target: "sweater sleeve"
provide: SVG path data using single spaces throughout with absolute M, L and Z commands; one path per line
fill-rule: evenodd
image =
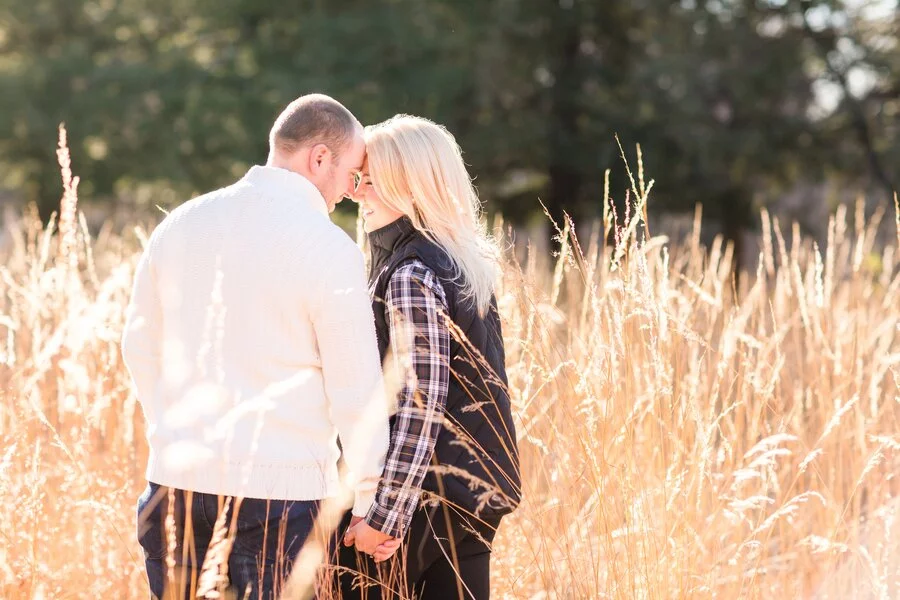
M 161 375 L 161 353 L 162 311 L 152 264 L 151 245 L 148 244 L 141 257 L 136 270 L 131 298 L 126 311 L 126 318 L 121 345 L 123 358 L 132 378 L 139 401 L 146 411 Z
M 318 346 L 331 419 L 337 430 L 342 444 L 343 456 L 349 471 L 348 477 L 355 493 L 353 512 L 355 516 L 364 517 L 371 507 L 383 468 L 389 440 L 388 406 L 385 397 L 372 308 L 367 289 L 364 262 L 361 252 L 348 238 L 347 243 L 338 247 L 320 277 L 320 299 L 311 314 Z

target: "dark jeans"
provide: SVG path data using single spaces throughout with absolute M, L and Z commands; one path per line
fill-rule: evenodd
M 378 565 L 368 556 L 341 545 L 338 555 L 339 581 L 342 599 L 393 600 L 415 597 L 430 600 L 488 600 L 490 596 L 490 547 L 500 522 L 500 518 L 480 520 L 470 517 L 466 518 L 452 509 L 439 506 L 418 509 L 414 515 L 403 545 L 393 559 Z M 343 531 L 349 523 L 349 515 L 345 520 Z
M 235 519 L 233 498 L 222 523 L 233 530 L 233 544 L 227 559 L 227 574 L 237 598 L 264 599 L 277 598 L 299 552 L 312 530 L 319 506 L 318 501 L 294 501 L 251 499 L 241 499 Z M 167 597 L 193 598 L 196 593 L 201 570 L 214 537 L 216 521 L 224 508 L 225 497 L 172 489 L 174 500 L 174 551 L 176 595 L 166 589 Z M 156 598 L 163 598 L 165 588 L 169 585 L 167 561 L 169 538 L 166 531 L 170 489 L 150 482 L 137 504 L 137 530 L 139 542 L 143 549 L 151 594 Z M 217 571 L 225 571 L 223 564 Z

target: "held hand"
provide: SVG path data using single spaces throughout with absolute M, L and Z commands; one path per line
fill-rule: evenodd
M 393 538 L 381 544 L 377 547 L 373 557 L 376 563 L 381 563 L 391 558 L 401 546 L 401 539 Z
M 359 522 L 348 531 L 348 535 L 344 537 L 346 545 L 348 537 L 352 539 L 355 544 L 357 550 L 369 555 L 374 555 L 378 546 L 394 538 L 371 527 L 366 522 Z
M 358 524 L 364 520 L 362 517 L 352 516 L 349 527 L 345 533 L 343 538 L 343 542 L 346 547 L 352 546 L 354 544 L 356 535 L 355 534 L 355 528 Z

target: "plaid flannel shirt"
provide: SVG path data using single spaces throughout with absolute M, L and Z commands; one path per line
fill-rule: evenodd
M 375 501 L 366 518 L 370 526 L 396 538 L 403 537 L 419 501 L 422 483 L 430 465 L 438 435 L 442 426 L 450 377 L 449 358 L 450 334 L 445 318 L 447 308 L 445 292 L 434 272 L 417 259 L 402 264 L 393 274 L 384 299 L 390 334 L 390 347 L 399 372 L 406 377 L 398 398 L 398 410 L 395 416 L 384 471 L 377 490 Z

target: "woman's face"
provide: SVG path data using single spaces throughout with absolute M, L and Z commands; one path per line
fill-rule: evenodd
M 401 218 L 404 214 L 389 207 L 381 200 L 373 184 L 369 168 L 368 159 L 364 162 L 352 199 L 357 202 L 364 221 L 364 231 L 369 233 L 381 228 Z

